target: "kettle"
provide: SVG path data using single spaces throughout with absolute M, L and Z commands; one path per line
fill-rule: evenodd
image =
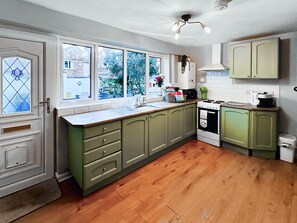
M 256 92 L 251 92 L 251 104 L 254 105 L 258 105 L 259 103 L 258 97 L 258 93 Z
M 267 94 L 267 92 L 263 92 L 265 93 L 260 93 L 258 94 L 259 104 L 258 103 L 257 107 L 272 107 L 276 106 L 276 102 L 273 100 L 273 96 L 271 94 Z

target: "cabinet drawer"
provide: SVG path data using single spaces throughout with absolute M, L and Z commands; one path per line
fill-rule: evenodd
M 121 142 L 120 140 L 109 144 L 105 146 L 100 147 L 92 150 L 85 153 L 84 153 L 83 157 L 84 159 L 83 163 L 86 164 L 92 162 L 96 160 L 107 156 L 117 151 L 121 150 Z
M 115 121 L 117 122 L 113 122 L 100 125 L 91 127 L 88 127 L 84 129 L 83 136 L 84 139 L 90 138 L 95 136 L 99 136 L 99 135 L 111 132 L 115 130 L 121 129 L 121 122 L 119 121 Z
M 84 140 L 83 145 L 83 151 L 85 152 L 90 150 L 96 148 L 103 146 L 121 139 L 121 130 L 118 130 L 116 131 L 98 136 L 90 139 Z
M 121 151 L 118 152 L 113 154 L 109 156 L 96 161 L 91 163 L 84 166 L 84 189 L 86 189 L 100 182 L 117 173 L 121 171 Z

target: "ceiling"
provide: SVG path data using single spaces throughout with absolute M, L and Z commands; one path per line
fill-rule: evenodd
M 228 42 L 245 38 L 297 31 L 297 0 L 234 0 L 229 3 L 229 7 L 225 10 L 221 11 L 217 11 L 213 10 L 214 0 L 110 0 L 50 0 L 22 0 L 54 10 L 88 19 L 124 30 L 140 34 L 160 40 L 178 45 L 190 47 L 207 45 L 219 42 Z M 188 24 L 182 28 L 180 39 L 174 40 L 174 34 L 171 28 L 175 20 L 179 19 L 181 15 L 188 13 L 192 15 L 191 21 L 201 21 L 211 28 L 212 32 L 207 35 L 198 24 Z

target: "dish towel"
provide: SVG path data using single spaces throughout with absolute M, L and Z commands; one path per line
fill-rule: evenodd
M 200 126 L 203 128 L 207 128 L 207 120 L 201 119 L 200 120 Z
M 208 111 L 206 110 L 200 110 L 200 119 L 207 119 L 207 115 Z

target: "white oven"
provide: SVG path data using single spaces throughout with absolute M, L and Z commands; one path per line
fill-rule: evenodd
M 197 108 L 198 106 L 197 113 L 197 139 L 208 143 L 219 147 L 221 145 L 220 140 L 220 104 L 224 101 L 204 100 L 206 101 L 201 101 L 197 103 Z

